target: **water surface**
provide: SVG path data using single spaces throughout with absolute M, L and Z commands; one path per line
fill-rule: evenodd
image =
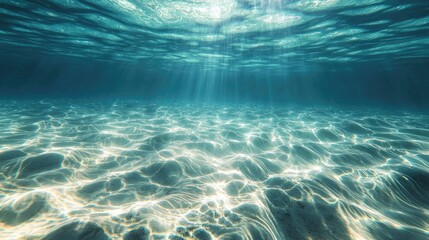
M 397 63 L 403 60 L 427 59 L 429 54 L 429 3 L 425 0 L 254 0 L 101 0 L 65 0 L 25 1 L 10 0 L 0 2 L 0 47 L 8 52 L 12 51 L 39 52 L 62 56 L 74 56 L 116 62 L 140 63 L 142 68 L 153 68 L 177 71 L 181 66 L 193 71 L 200 69 L 261 71 L 304 71 L 314 68 L 319 64 L 362 63 L 374 62 Z

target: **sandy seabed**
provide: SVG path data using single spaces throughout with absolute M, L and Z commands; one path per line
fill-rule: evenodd
M 169 104 L 126 101 L 116 102 L 88 101 L 0 101 L 0 239 L 89 240 L 121 239 L 128 240 L 153 239 L 380 239 L 429 239 L 429 115 L 423 113 L 368 109 L 313 108 L 296 106 L 278 107 L 259 105 L 213 105 Z

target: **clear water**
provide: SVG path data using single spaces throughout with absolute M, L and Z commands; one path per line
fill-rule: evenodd
M 195 65 L 199 69 L 219 69 L 255 71 L 260 68 L 270 71 L 296 70 L 300 68 L 316 67 L 320 63 L 328 63 L 390 61 L 413 58 L 426 58 L 429 53 L 429 41 L 427 37 L 429 33 L 429 5 L 426 0 L 409 0 L 405 2 L 397 0 L 221 0 L 82 0 L 10 1 L 4 0 L 0 3 L 2 28 L 0 32 L 1 42 L 8 45 L 7 49 L 24 47 L 36 49 L 48 53 L 99 59 L 103 61 L 120 61 L 145 63 L 141 67 L 155 67 L 167 70 Z
M 160 0 L 0 0 L 0 239 L 84 240 L 211 239 L 231 240 L 336 239 L 340 240 L 399 239 L 422 240 L 429 237 L 429 2 L 424 0 Z
M 153 239 L 179 239 L 194 235 L 196 239 L 207 234 L 220 239 L 427 239 L 429 187 L 428 183 L 429 117 L 425 115 L 365 108 L 349 110 L 332 108 L 243 106 L 223 105 L 178 105 L 123 101 L 114 103 L 57 100 L 53 101 L 1 101 L 0 106 L 1 174 L 0 178 L 2 203 L 0 210 L 1 234 L 3 239 L 17 239 L 21 237 L 40 237 L 50 232 L 44 239 L 58 239 L 76 226 L 76 221 L 91 221 L 100 225 L 94 230 L 84 233 L 93 237 L 81 239 L 119 239 L 130 230 L 142 228 L 142 239 L 150 232 Z

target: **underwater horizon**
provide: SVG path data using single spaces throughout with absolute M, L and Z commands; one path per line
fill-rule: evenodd
M 272 240 L 340 240 L 429 239 L 429 0 L 64 0 L 0 0 L 0 239 L 11 240 Z

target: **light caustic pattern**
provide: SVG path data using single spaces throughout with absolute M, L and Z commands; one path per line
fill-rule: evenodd
M 142 102 L 121 102 L 111 103 L 75 101 L 1 101 L 0 107 L 0 239 L 142 239 L 416 239 L 427 239 L 429 226 L 429 117 L 425 114 L 364 109 L 351 111 L 331 108 L 319 109 L 290 107 L 185 105 L 149 104 Z
M 272 69 L 294 68 L 310 63 L 332 62 L 333 63 L 379 61 L 390 61 L 394 59 L 405 59 L 429 57 L 429 2 L 424 0 L 393 1 L 389 0 L 144 0 L 50 0 L 38 1 L 2 0 L 0 4 L 0 47 L 4 49 L 36 49 L 49 54 L 67 55 L 111 61 L 144 61 L 146 66 L 154 63 L 157 67 L 173 69 L 183 65 L 203 64 L 207 68 L 224 69 L 259 68 Z

